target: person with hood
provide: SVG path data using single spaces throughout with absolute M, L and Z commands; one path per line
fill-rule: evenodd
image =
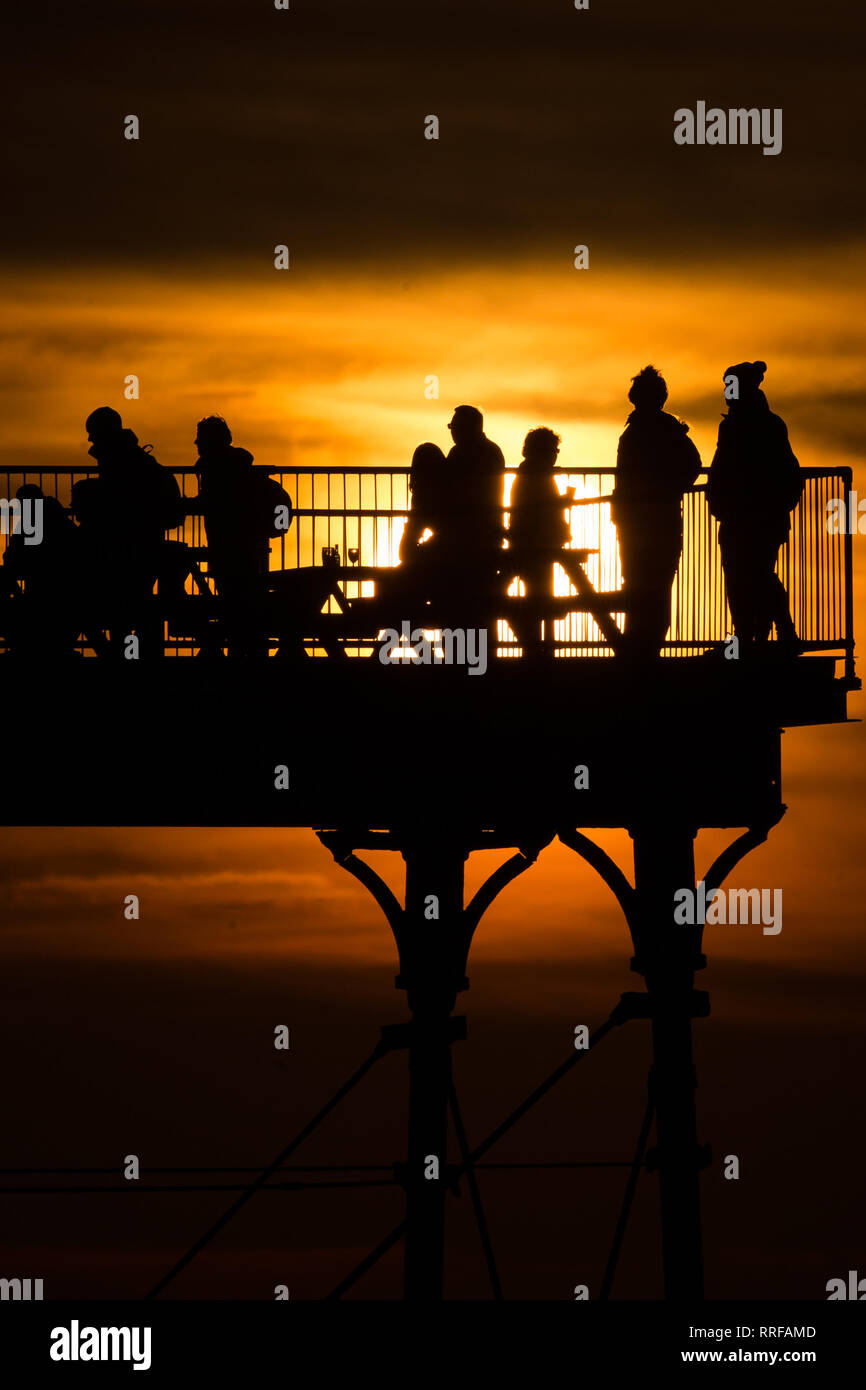
M 739 642 L 751 645 L 768 639 L 774 623 L 780 643 L 795 655 L 800 649 L 785 589 L 776 572 L 778 553 L 790 534 L 790 514 L 799 502 L 804 484 L 797 459 L 790 445 L 785 421 L 771 411 L 761 385 L 767 367 L 764 361 L 738 363 L 727 368 L 724 377 L 728 409 L 719 426 L 717 447 L 708 476 L 707 494 L 710 511 L 719 522 L 719 540 L 731 613 Z
M 640 659 L 657 656 L 670 626 L 671 591 L 682 547 L 682 497 L 694 483 L 702 466 L 698 451 L 688 436 L 688 425 L 663 409 L 668 396 L 666 381 L 651 364 L 633 378 L 628 397 L 633 406 L 618 444 L 615 488 L 612 495 L 612 518 L 617 530 L 623 580 L 629 603 L 623 636 L 622 651 Z
M 126 637 L 134 631 L 140 636 L 140 656 L 163 654 L 162 623 L 151 610 L 154 585 L 159 572 L 166 531 L 179 526 L 183 518 L 183 507 L 174 473 L 160 465 L 148 447 L 142 447 L 132 429 L 124 428 L 119 413 L 109 407 L 99 407 L 86 420 L 91 455 L 98 464 L 98 476 L 74 484 L 71 497 L 72 511 L 80 525 L 83 576 L 89 605 L 110 632 L 109 651 L 122 656 Z
M 267 655 L 267 649 L 260 610 L 269 566 L 270 542 L 269 523 L 263 512 L 266 500 L 249 451 L 234 445 L 230 428 L 222 417 L 212 416 L 199 421 L 195 441 L 198 457 L 196 467 L 199 483 L 199 495 L 187 503 L 187 513 L 202 515 L 207 542 L 207 564 L 223 606 L 229 651 L 232 656 Z

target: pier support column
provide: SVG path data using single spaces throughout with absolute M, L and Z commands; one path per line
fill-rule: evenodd
M 633 830 L 635 871 L 635 959 L 632 967 L 645 977 L 652 1019 L 653 1059 L 650 1082 L 657 1120 L 657 1161 L 659 1180 L 665 1298 L 672 1301 L 703 1299 L 703 1268 L 699 1176 L 703 1156 L 698 1148 L 691 1019 L 709 1012 L 705 995 L 694 992 L 694 972 L 705 963 L 700 951 L 701 926 L 680 925 L 674 922 L 675 892 L 679 889 L 695 890 L 694 833 L 680 826 L 643 826 Z
M 445 1198 L 449 1179 L 447 1161 L 447 1128 L 451 1065 L 451 1043 L 455 1035 L 451 1015 L 459 988 L 464 988 L 465 948 L 463 937 L 464 847 L 450 841 L 429 842 L 405 847 L 406 872 L 406 909 L 401 934 L 401 983 L 407 992 L 412 1019 L 409 1029 L 409 1121 L 405 1175 L 407 1210 L 404 1290 L 407 1301 L 441 1301 L 443 1289 Z
M 411 1021 L 382 1028 L 385 1050 L 408 1049 L 410 1076 L 407 1158 L 397 1170 L 406 1192 L 404 1298 L 414 1302 L 440 1301 L 443 1296 L 445 1195 L 456 1174 L 447 1164 L 448 1107 L 456 1105 L 451 1085 L 451 1044 L 466 1037 L 465 1018 L 451 1016 L 458 993 L 469 987 L 465 972 L 473 934 L 485 911 L 505 887 L 533 865 L 550 836 L 522 847 L 491 874 L 464 908 L 464 864 L 473 848 L 485 848 L 481 834 L 443 833 L 438 826 L 415 826 L 397 842 L 390 832 L 322 830 L 316 833 L 340 866 L 361 882 L 379 905 L 393 931 L 401 964 L 396 984 L 407 992 Z M 399 848 L 407 865 L 404 907 L 381 877 L 354 852 L 357 846 Z M 480 1199 L 475 1191 L 476 1208 L 480 1212 Z

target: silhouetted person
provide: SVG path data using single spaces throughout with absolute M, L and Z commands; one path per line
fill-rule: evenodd
M 729 393 L 728 410 L 719 427 L 717 447 L 709 474 L 707 494 L 711 513 L 719 520 L 719 539 L 731 614 L 739 641 L 748 644 L 767 640 L 774 623 L 781 643 L 795 654 L 800 650 L 784 587 L 775 572 L 779 549 L 787 540 L 790 530 L 790 514 L 801 498 L 803 483 L 798 462 L 790 445 L 786 423 L 771 411 L 761 386 L 767 363 L 758 360 L 729 366 L 724 374 Z
M 447 466 L 445 455 L 437 445 L 428 442 L 418 446 L 413 453 L 409 482 L 411 508 L 399 545 L 400 593 L 425 602 L 439 592 L 444 564 L 443 555 L 442 517 L 443 495 L 446 488 Z
M 487 629 L 487 647 L 492 659 L 496 649 L 497 633 L 495 610 L 498 573 L 503 560 L 502 544 L 504 533 L 503 498 L 505 463 L 501 449 L 484 434 L 482 412 L 472 405 L 461 405 L 455 408 L 449 426 L 454 443 L 447 456 L 447 487 L 443 502 L 442 520 L 445 597 L 465 626 Z
M 400 542 L 399 557 L 401 564 L 410 563 L 415 557 L 413 553 L 421 543 L 421 538 L 426 529 L 438 534 L 441 524 L 440 515 L 446 476 L 446 458 L 439 446 L 429 442 L 418 445 L 413 454 L 409 479 L 409 487 L 411 498 L 411 510 Z
M 21 503 L 41 504 L 41 539 L 38 544 L 27 544 L 22 530 L 11 535 L 2 561 L 9 576 L 24 583 L 24 593 L 10 610 L 13 625 L 8 634 L 9 646 L 14 653 L 33 658 L 52 658 L 71 654 L 79 630 L 80 618 L 77 614 L 77 531 L 71 519 L 58 499 L 48 496 L 36 484 L 23 484 L 15 494 Z
M 183 519 L 182 501 L 173 473 L 159 464 L 148 447 L 142 447 L 133 431 L 123 427 L 120 415 L 110 407 L 97 408 L 85 423 L 91 445 L 89 452 L 98 464 L 98 477 L 74 484 L 71 505 L 80 524 L 85 577 L 94 614 L 107 617 L 113 655 L 123 655 L 125 638 L 134 631 L 138 635 L 141 657 L 163 654 L 163 623 L 153 611 L 152 598 L 167 530 L 177 527 Z
M 548 428 L 541 427 L 530 431 L 526 436 L 523 447 L 523 458 L 512 486 L 509 508 L 510 524 L 507 533 L 509 548 L 504 566 L 510 575 L 518 575 L 523 582 L 526 597 L 531 600 L 552 594 L 553 561 L 567 558 L 563 553 L 570 540 L 570 528 L 565 512 L 573 496 L 570 490 L 565 496 L 557 490 L 555 468 L 561 438 Z M 520 626 L 526 630 L 515 633 L 523 648 L 528 650 L 541 636 L 540 622 L 532 621 Z
M 442 499 L 443 529 L 446 533 L 448 548 L 463 569 L 493 577 L 501 559 L 503 489 L 505 464 L 501 449 L 484 434 L 482 413 L 475 407 L 461 404 L 454 411 L 449 427 L 454 443 L 447 456 L 448 467 Z
M 212 416 L 199 421 L 195 441 L 198 454 L 196 469 L 199 481 L 199 495 L 187 504 L 187 513 L 203 515 L 207 543 L 208 569 L 224 607 L 227 643 L 231 656 L 268 655 L 262 608 L 270 553 L 268 517 L 264 513 L 264 490 L 269 480 L 260 478 L 253 467 L 253 455 L 246 449 L 233 445 L 231 429 L 222 417 Z
M 618 443 L 616 476 L 611 515 L 617 530 L 623 579 L 631 606 L 625 620 L 623 651 L 640 659 L 658 655 L 670 624 L 671 591 L 682 547 L 682 497 L 694 483 L 702 465 L 698 451 L 688 436 L 688 425 L 663 409 L 668 393 L 665 381 L 654 367 L 646 366 L 633 380 L 628 396 L 634 407 Z
M 439 543 L 437 547 L 437 578 L 443 609 L 451 623 L 458 621 L 466 627 L 488 627 L 488 651 L 495 650 L 496 628 L 493 618 L 497 574 L 502 560 L 504 459 L 500 448 L 484 435 L 482 413 L 473 406 L 463 405 L 456 407 L 449 425 L 454 443 L 447 456 L 441 496 Z

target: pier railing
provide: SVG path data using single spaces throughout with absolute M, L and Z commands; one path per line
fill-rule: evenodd
M 288 570 L 322 564 L 322 550 L 338 548 L 341 566 L 388 568 L 397 564 L 399 542 L 410 504 L 408 467 L 354 468 L 301 467 L 267 471 L 287 489 L 295 505 L 294 522 L 286 535 L 271 542 L 271 570 Z M 793 514 L 789 541 L 781 548 L 777 571 L 789 596 L 792 616 L 805 651 L 835 653 L 846 660 L 846 674 L 853 675 L 852 534 L 828 529 L 828 504 L 835 499 L 847 500 L 852 487 L 850 468 L 805 468 L 802 499 Z M 683 501 L 683 549 L 671 597 L 671 623 L 664 649 L 666 655 L 693 654 L 724 644 L 732 630 L 718 541 L 718 526 L 709 513 L 703 474 Z M 560 490 L 575 489 L 575 505 L 570 509 L 571 547 L 593 551 L 584 568 L 595 591 L 611 593 L 623 587 L 616 534 L 611 517 L 610 496 L 616 478 L 613 470 L 583 469 L 557 471 Z M 34 483 L 68 507 L 74 482 L 96 474 L 95 466 L 32 470 L 0 469 L 0 498 L 12 499 L 21 483 Z M 613 654 L 589 612 L 575 612 L 554 620 L 552 635 L 559 657 Z M 184 541 L 196 552 L 203 574 L 207 574 L 206 540 L 202 518 L 193 516 L 167 538 Z M 349 599 L 374 593 L 374 579 L 345 577 L 342 588 Z M 499 623 L 500 657 L 520 654 L 514 635 L 504 620 Z M 183 496 L 194 497 L 199 489 L 193 468 L 174 469 Z M 192 639 L 167 634 L 167 652 L 180 655 L 192 651 Z M 563 597 L 574 591 L 566 574 L 558 566 L 554 573 L 554 592 Z M 508 500 L 515 472 L 505 474 L 504 505 L 507 524 Z M 0 533 L 0 555 L 9 538 Z M 613 614 L 621 627 L 624 616 Z

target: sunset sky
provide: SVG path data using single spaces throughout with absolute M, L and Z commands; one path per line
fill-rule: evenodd
M 85 8 L 48 3 L 16 16 L 0 233 L 0 467 L 20 470 L 84 461 L 88 411 L 112 404 L 165 465 L 192 464 L 196 420 L 219 412 L 261 464 L 405 465 L 422 439 L 446 446 L 452 407 L 474 402 L 512 465 L 527 429 L 544 423 L 562 435 L 561 467 L 613 465 L 631 376 L 652 361 L 708 465 L 722 410 L 722 370 L 742 358 L 767 360 L 766 391 L 803 466 L 850 465 L 865 497 L 866 273 L 859 59 L 864 17 L 841 0 L 814 5 L 742 0 L 703 13 L 685 0 L 594 0 L 586 13 L 564 0 L 292 1 L 290 11 L 226 0 L 157 0 L 121 7 L 101 0 Z M 376 1042 L 378 1025 L 403 1018 L 393 946 L 373 904 L 307 831 L 8 830 L 3 837 L 4 1053 L 23 1059 L 10 1081 L 4 1165 L 109 1164 L 140 1148 L 155 1163 L 266 1162 Z M 790 731 L 783 739 L 785 819 L 729 882 L 784 888 L 784 931 L 772 938 L 749 926 L 707 929 L 713 1018 L 697 1025 L 700 1131 L 715 1153 L 742 1152 L 746 1177 L 735 1197 L 714 1169 L 705 1176 L 708 1290 L 719 1297 L 814 1297 L 863 1255 L 851 1233 L 864 1213 L 854 1119 L 862 1111 L 866 741 L 859 725 Z M 625 930 L 608 892 L 570 852 L 556 845 L 488 913 L 472 954 L 468 1042 L 457 1049 L 465 1115 L 476 1140 L 568 1053 L 575 1022 L 600 1022 L 624 989 L 636 988 Z M 40 1268 L 60 1292 L 137 1297 L 214 1215 L 213 1197 L 183 1213 L 111 1197 L 95 1210 L 27 1199 L 3 1218 L 10 1262 Z M 289 1260 L 293 1296 L 318 1297 L 399 1218 L 399 1193 L 379 1199 L 271 1197 L 178 1285 L 177 1296 L 259 1296 Z M 503 1248 L 509 1296 L 565 1298 L 583 1271 L 598 1283 L 621 1191 L 620 1175 L 558 1178 L 544 1194 L 522 1179 L 489 1176 L 494 1242 Z M 505 1157 L 631 1157 L 643 1103 L 648 1041 L 635 1024 L 608 1044 L 613 1055 L 509 1140 Z M 400 1155 L 405 1060 L 389 1059 L 308 1160 L 389 1162 Z M 784 151 L 674 146 L 673 110 L 696 103 L 784 108 Z M 621 1296 L 659 1296 L 656 1195 L 647 1179 L 624 1257 Z M 462 1200 L 454 1220 L 453 1293 L 478 1297 L 483 1271 Z M 866 625 L 866 536 L 855 538 L 856 632 Z M 393 1260 L 358 1292 L 393 1298 L 399 1281 Z M 267 1044 L 276 1022 L 290 1024 L 295 1048 L 278 1066 Z M 629 871 L 629 837 L 607 831 L 597 837 Z M 730 835 L 704 831 L 697 860 L 705 868 Z M 119 905 L 127 892 L 142 894 L 142 921 L 125 923 Z M 467 872 L 473 885 L 499 861 L 479 855 Z M 140 115 L 140 141 L 122 138 L 126 114 Z M 274 270 L 274 245 L 290 246 L 291 269 Z M 590 269 L 573 269 L 574 245 L 589 245 Z M 427 114 L 440 116 L 440 140 L 423 139 Z M 139 401 L 122 399 L 128 373 L 141 381 Z M 428 375 L 439 376 L 440 399 L 424 399 Z M 695 756 L 706 733 L 695 711 Z M 396 886 L 398 865 L 377 864 Z

